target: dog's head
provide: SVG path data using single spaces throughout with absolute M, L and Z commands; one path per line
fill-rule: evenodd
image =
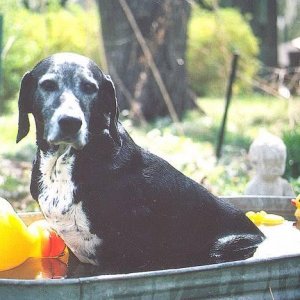
M 28 115 L 31 112 L 34 116 L 37 128 L 37 134 L 51 146 L 55 146 L 63 144 L 71 145 L 74 149 L 82 149 L 89 141 L 90 135 L 100 133 L 100 131 L 106 131 L 117 145 L 121 143 L 118 131 L 117 120 L 118 122 L 118 107 L 116 98 L 114 85 L 109 76 L 103 74 L 97 65 L 89 59 L 83 56 L 71 53 L 57 53 L 43 60 L 34 67 L 32 71 L 26 73 L 22 79 L 19 97 L 19 122 L 17 139 L 17 143 L 28 134 L 30 125 Z

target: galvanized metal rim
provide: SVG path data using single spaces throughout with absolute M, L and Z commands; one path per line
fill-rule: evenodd
M 211 271 L 219 269 L 223 269 L 222 270 L 240 266 L 251 266 L 267 264 L 271 262 L 282 261 L 292 259 L 300 259 L 300 255 L 287 255 L 282 257 L 257 259 L 251 258 L 247 260 L 222 263 L 218 264 L 199 266 L 184 268 L 161 270 L 145 272 L 141 272 L 124 274 L 102 275 L 86 277 L 75 278 L 57 279 L 0 279 L 0 285 L 22 285 L 26 286 L 55 285 L 53 286 L 68 285 L 81 284 L 93 282 L 104 281 L 113 281 L 127 279 L 147 278 L 154 277 L 158 277 L 182 274 L 200 272 Z

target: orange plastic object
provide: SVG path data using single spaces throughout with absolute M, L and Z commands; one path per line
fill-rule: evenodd
M 68 261 L 69 255 L 67 247 L 66 246 L 64 253 L 60 257 L 56 258 L 28 258 L 25 262 L 18 266 L 14 268 L 0 272 L 0 278 L 11 279 L 61 279 L 67 276 Z

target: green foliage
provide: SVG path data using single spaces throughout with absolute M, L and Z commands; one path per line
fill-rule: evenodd
M 15 161 L 23 161 L 32 162 L 35 152 L 35 147 L 34 143 L 35 139 L 34 121 L 31 115 L 29 116 L 30 118 L 31 129 L 27 137 L 20 143 L 16 144 L 17 129 L 18 118 L 17 111 L 17 101 L 11 101 L 9 109 L 11 114 L 0 115 L 0 151 L 0 163 L 1 161 L 1 155 L 4 158 L 11 159 Z
M 287 161 L 286 176 L 296 178 L 300 176 L 300 129 L 299 127 L 297 128 L 289 131 L 285 131 L 283 135 L 283 140 L 287 148 Z
M 4 183 L 0 184 L 0 188 L 3 189 L 7 190 L 7 191 L 11 192 L 15 191 L 16 187 L 17 186 L 18 186 L 23 183 L 18 179 L 19 178 L 13 177 L 9 175 L 10 176 L 5 177 Z
M 256 57 L 258 53 L 258 42 L 253 34 L 247 21 L 237 10 L 230 8 L 221 8 L 216 12 L 202 10 L 198 7 L 194 5 L 188 28 L 188 37 L 187 62 L 188 72 L 190 79 L 191 86 L 196 93 L 200 95 L 223 95 L 228 81 L 233 51 L 239 53 L 240 57 L 238 64 L 238 70 L 239 78 L 236 82 L 235 88 L 240 92 L 245 92 L 249 91 L 250 87 L 249 81 L 245 80 L 244 77 L 250 78 L 254 75 L 258 68 L 258 61 Z
M 21 78 L 26 71 L 31 69 L 39 60 L 53 53 L 66 51 L 79 53 L 87 55 L 95 60 L 99 63 L 99 36 L 97 30 L 99 23 L 97 10 L 84 11 L 79 5 L 71 5 L 66 9 L 62 9 L 57 5 L 58 0 L 52 1 L 45 11 L 40 13 L 32 12 L 22 7 L 18 1 L 8 1 L 0 0 L 0 7 L 4 17 L 4 59 L 3 63 L 4 73 L 4 88 L 3 99 L 7 100 L 15 95 L 18 90 Z
M 201 114 L 196 110 L 187 112 L 184 116 L 181 124 L 184 130 L 185 136 L 177 136 L 176 126 L 165 118 L 157 120 L 146 128 L 138 127 L 132 127 L 129 120 L 125 120 L 125 127 L 129 130 L 135 141 L 139 144 L 169 161 L 175 167 L 198 182 L 202 183 L 217 195 L 239 195 L 244 193 L 245 187 L 250 178 L 250 166 L 247 155 L 250 144 L 263 128 L 280 137 L 287 128 L 289 123 L 288 114 L 288 103 L 276 98 L 252 94 L 252 96 L 234 97 L 229 112 L 221 160 L 217 164 L 214 155 L 224 107 L 224 98 L 200 98 L 199 104 L 206 114 Z M 300 191 L 300 178 L 296 179 L 289 178 L 295 192 Z
M 296 195 L 299 195 L 300 193 L 300 176 L 297 178 L 290 178 L 289 181 L 291 184 Z
M 182 172 L 196 181 L 202 183 L 217 195 L 240 195 L 244 193 L 245 187 L 250 178 L 249 174 L 250 168 L 247 155 L 250 144 L 263 128 L 280 137 L 285 133 L 285 135 L 294 133 L 286 130 L 289 123 L 288 114 L 288 102 L 276 98 L 252 94 L 252 96 L 234 97 L 229 112 L 221 160 L 216 165 L 215 152 L 217 139 L 224 109 L 224 98 L 200 98 L 199 104 L 206 114 L 204 115 L 195 110 L 187 112 L 184 116 L 181 125 L 184 131 L 185 136 L 179 136 L 175 125 L 167 118 L 160 118 L 145 127 L 140 126 L 134 127 L 131 120 L 127 119 L 123 120 L 123 124 L 138 144 L 165 159 Z M 288 178 L 296 193 L 300 193 L 300 178 Z M 295 143 L 293 148 L 295 158 L 300 159 L 299 154 L 300 145 L 293 140 L 291 144 Z M 289 152 L 289 143 L 286 144 Z

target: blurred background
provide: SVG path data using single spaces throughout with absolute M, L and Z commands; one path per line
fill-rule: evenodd
M 137 143 L 164 158 L 177 168 L 218 195 L 242 195 L 252 172 L 247 157 L 249 146 L 260 130 L 265 129 L 282 138 L 287 147 L 287 163 L 284 177 L 288 179 L 296 193 L 300 192 L 300 0 L 86 0 L 0 0 L 0 196 L 12 202 L 17 210 L 30 211 L 39 209 L 29 194 L 31 166 L 35 151 L 35 133 L 33 121 L 30 136 L 16 145 L 18 90 L 22 76 L 40 60 L 53 53 L 65 51 L 83 54 L 97 62 L 105 72 L 111 75 L 116 85 L 122 122 Z M 223 120 L 224 134 L 220 134 Z M 224 121 L 225 106 L 228 110 Z

